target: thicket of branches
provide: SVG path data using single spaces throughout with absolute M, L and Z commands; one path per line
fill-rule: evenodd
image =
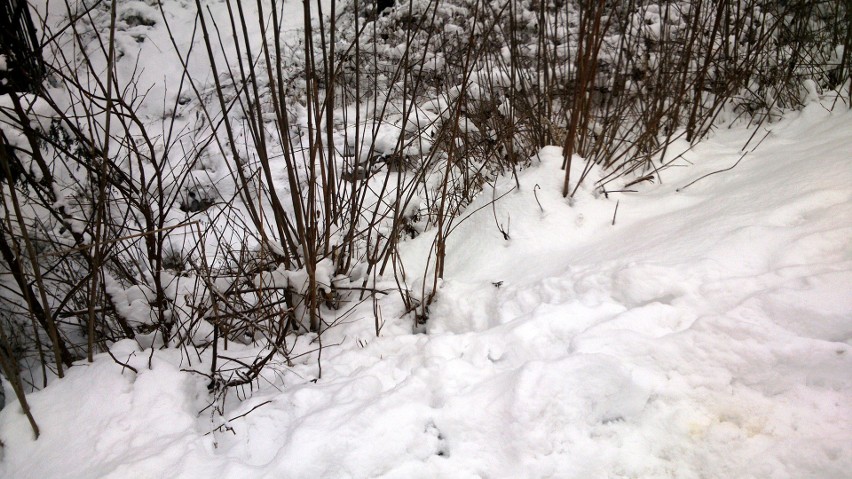
M 852 13 L 842 2 L 668 1 L 485 0 L 403 2 L 380 16 L 371 2 L 331 3 L 331 12 L 312 12 L 319 4 L 304 3 L 305 18 L 320 14 L 297 38 L 286 31 L 280 2 L 225 0 L 225 21 L 200 0 L 186 7 L 195 10 L 192 24 L 175 25 L 161 1 L 127 9 L 119 2 L 89 0 L 69 3 L 61 25 L 38 24 L 47 80 L 32 93 L 13 92 L 0 98 L 0 190 L 0 363 L 26 411 L 25 390 L 42 386 L 81 359 L 89 359 L 121 339 L 135 339 L 143 347 L 181 347 L 188 358 L 203 358 L 212 394 L 255 382 L 265 366 L 290 361 L 296 335 L 308 336 L 322 349 L 322 333 L 364 301 L 372 301 L 376 335 L 383 325 L 377 302 L 379 278 L 393 279 L 415 330 L 422 329 L 444 268 L 446 241 L 463 210 L 487 182 L 525 167 L 543 145 L 563 146 L 565 175 L 563 195 L 572 197 L 593 167 L 607 172 L 593 187 L 605 193 L 660 179 L 672 141 L 698 142 L 714 128 L 736 122 L 761 125 L 824 90 L 842 88 L 848 108 Z M 167 28 L 170 39 L 162 60 L 180 65 L 176 84 L 156 121 L 142 114 L 148 93 L 133 69 L 118 67 L 138 26 Z M 399 242 L 427 231 L 435 236 L 429 262 L 418 272 L 405 272 L 397 253 Z M 245 347 L 254 359 L 235 361 L 223 349 Z M 193 29 L 193 47 L 178 41 L 172 33 L 178 29 Z M 571 162 L 583 162 L 582 175 L 570 177 Z M 209 74 L 202 80 L 193 70 L 201 60 Z

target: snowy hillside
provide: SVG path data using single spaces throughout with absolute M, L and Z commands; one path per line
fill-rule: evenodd
M 580 9 L 575 1 L 411 0 L 381 14 L 358 2 L 82 1 L 30 2 L 48 70 L 41 88 L 0 95 L 0 383 L 7 402 L 0 412 L 0 478 L 293 478 L 844 479 L 852 477 L 852 62 L 849 9 L 830 2 L 631 2 Z
M 677 189 L 705 174 L 735 164 L 750 133 L 743 129 L 724 130 L 686 156 L 667 182 L 621 198 L 613 226 L 615 200 L 584 195 L 571 207 L 558 193 L 558 152 L 548 147 L 520 177 L 521 189 L 470 216 L 452 236 L 449 272 L 431 312 L 428 334 L 414 334 L 391 312 L 397 309 L 389 296 L 382 337 L 376 338 L 358 316 L 328 331 L 323 355 L 320 381 L 315 353 L 267 375 L 250 397 L 228 409 L 225 420 L 210 414 L 204 381 L 179 371 L 191 367 L 172 350 L 150 352 L 125 341 L 112 351 L 139 371 L 120 370 L 107 355 L 72 369 L 67 378 L 29 396 L 43 435 L 35 442 L 19 408 L 13 403 L 0 414 L 0 436 L 4 443 L 0 477 L 277 477 L 300 478 L 380 477 L 741 478 L 844 478 L 852 468 L 852 244 L 852 134 L 852 112 L 829 113 L 818 101 L 766 129 L 767 138 L 733 170 L 708 177 L 677 193 Z M 428 240 L 404 243 L 404 257 L 414 260 Z M 506 241 L 494 222 L 510 224 Z M 506 178 L 497 192 L 514 184 Z

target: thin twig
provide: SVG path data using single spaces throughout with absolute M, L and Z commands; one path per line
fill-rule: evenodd
M 63 256 L 67 254 L 86 250 L 96 246 L 97 244 L 104 245 L 145 236 L 171 230 L 195 224 L 199 222 L 197 220 L 186 223 L 182 223 L 177 225 L 165 227 L 121 237 L 112 240 L 99 242 L 68 249 L 44 253 L 36 257 L 41 258 L 55 256 Z
M 620 200 L 617 200 L 614 211 L 611 224 L 613 227 L 616 223 L 616 217 L 618 209 L 620 202 Z
M 675 190 L 676 192 L 680 192 L 684 190 L 688 187 L 703 179 L 716 174 L 725 172 L 729 171 L 733 169 L 746 157 L 749 152 L 744 152 L 740 157 L 732 166 L 706 174 L 696 179 L 682 187 Z

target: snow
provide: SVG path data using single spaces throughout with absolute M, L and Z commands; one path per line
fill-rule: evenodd
M 7 382 L 6 407 L 0 413 L 0 477 L 17 478 L 518 478 L 845 478 L 852 469 L 852 175 L 852 112 L 841 105 L 828 112 L 835 98 L 808 82 L 801 87 L 808 106 L 760 129 L 754 141 L 745 125 L 717 129 L 713 137 L 693 148 L 673 144 L 660 184 L 638 184 L 636 193 L 601 193 L 584 186 L 572 201 L 562 197 L 562 149 L 546 146 L 515 179 L 502 177 L 483 191 L 455 222 L 447 243 L 447 265 L 423 334 L 414 334 L 392 278 L 379 279 L 373 287 L 390 291 L 375 304 L 384 321 L 379 338 L 375 334 L 372 302 L 359 306 L 323 334 L 321 359 L 315 335 L 305 334 L 294 341 L 291 366 L 282 361 L 266 366 L 259 380 L 214 399 L 207 388 L 211 356 L 150 347 L 123 340 L 92 363 L 81 362 L 28 400 L 42 433 L 37 441 Z M 148 118 L 160 118 L 154 107 L 173 103 L 182 92 L 167 89 L 181 73 L 177 63 L 162 61 L 170 39 L 160 25 L 162 16 L 191 25 L 194 11 L 166 1 L 162 12 L 141 1 L 122 3 L 120 47 L 140 51 L 118 60 L 128 76 L 141 58 L 140 88 L 150 85 Z M 434 239 L 429 230 L 400 246 L 410 289 L 416 294 L 432 281 L 424 272 Z M 113 291 L 118 305 L 139 323 L 147 322 L 146 290 Z M 263 279 L 305 288 L 306 270 L 280 270 Z M 203 53 L 195 52 L 190 69 L 201 86 L 212 83 Z M 378 149 L 394 149 L 399 125 L 384 124 L 377 134 Z M 300 2 L 289 1 L 280 8 L 295 29 L 302 22 Z M 421 106 L 428 120 L 446 113 L 446 98 Z M 256 357 L 252 346 L 234 345 L 219 358 Z M 331 285 L 333 269 L 328 261 L 315 266 L 319 283 Z M 191 181 L 202 190 L 220 183 L 199 171 Z M 189 28 L 174 32 L 178 45 L 192 42 Z M 584 164 L 575 158 L 572 179 L 580 177 Z M 210 11 L 222 23 L 222 7 Z
M 559 194 L 561 151 L 548 146 L 519 177 L 520 189 L 463 220 L 449 238 L 447 273 L 427 322 L 428 334 L 410 334 L 410 317 L 399 318 L 393 294 L 380 301 L 386 323 L 380 338 L 372 335 L 369 313 L 331 328 L 324 336 L 324 348 L 320 380 L 314 352 L 226 399 L 224 416 L 213 412 L 204 377 L 185 372 L 207 368 L 209 357 L 190 363 L 177 350 L 141 350 L 132 340 L 116 344 L 112 354 L 138 371 L 125 370 L 106 355 L 71 369 L 66 378 L 28 396 L 43 435 L 36 442 L 15 400 L 0 413 L 0 439 L 4 444 L 0 477 L 158 477 L 423 478 L 442 477 L 843 478 L 852 470 L 852 299 L 847 290 L 852 281 L 852 168 L 852 112 L 815 103 L 766 128 L 769 136 L 733 170 L 709 176 L 684 189 L 692 180 L 735 163 L 751 132 L 743 128 L 723 130 L 679 159 L 663 175 L 664 183 L 607 198 L 582 190 L 572 205 Z M 402 245 L 405 261 L 415 266 L 427 254 L 431 239 L 426 233 Z M 467 209 L 471 212 L 512 188 L 514 179 L 502 178 Z M 497 222 L 508 225 L 508 240 L 498 231 Z M 612 225 L 616 198 L 621 206 Z

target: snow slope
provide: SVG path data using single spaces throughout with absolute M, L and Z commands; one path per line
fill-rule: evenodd
M 206 367 L 169 350 L 150 353 L 125 340 L 112 351 L 139 371 L 122 370 L 107 355 L 72 369 L 66 378 L 29 397 L 43 436 L 35 441 L 17 402 L 0 412 L 0 478 L 248 477 L 291 478 L 845 478 L 852 469 L 852 364 L 852 112 L 841 107 L 830 113 L 817 102 L 760 131 L 746 151 L 768 136 L 732 170 L 709 176 L 682 190 L 692 180 L 735 163 L 751 133 L 742 128 L 722 131 L 685 155 L 663 174 L 664 184 L 640 186 L 641 192 L 596 198 L 582 190 L 572 207 L 560 194 L 559 149 L 547 147 L 520 177 L 521 189 L 467 217 L 450 237 L 446 277 L 430 312 L 427 334 L 411 334 L 410 317 L 399 318 L 400 302 L 392 293 L 379 303 L 386 323 L 381 337 L 372 336 L 371 315 L 365 308 L 325 334 L 322 366 L 320 380 L 316 353 L 303 355 L 295 365 L 271 368 L 256 389 L 238 391 L 226 400 L 224 418 L 211 412 L 204 378 L 180 370 Z M 403 245 L 409 272 L 421 270 L 431 239 L 426 234 Z M 486 205 L 494 195 L 486 190 L 467 211 Z M 498 196 L 515 184 L 507 177 L 496 184 Z

